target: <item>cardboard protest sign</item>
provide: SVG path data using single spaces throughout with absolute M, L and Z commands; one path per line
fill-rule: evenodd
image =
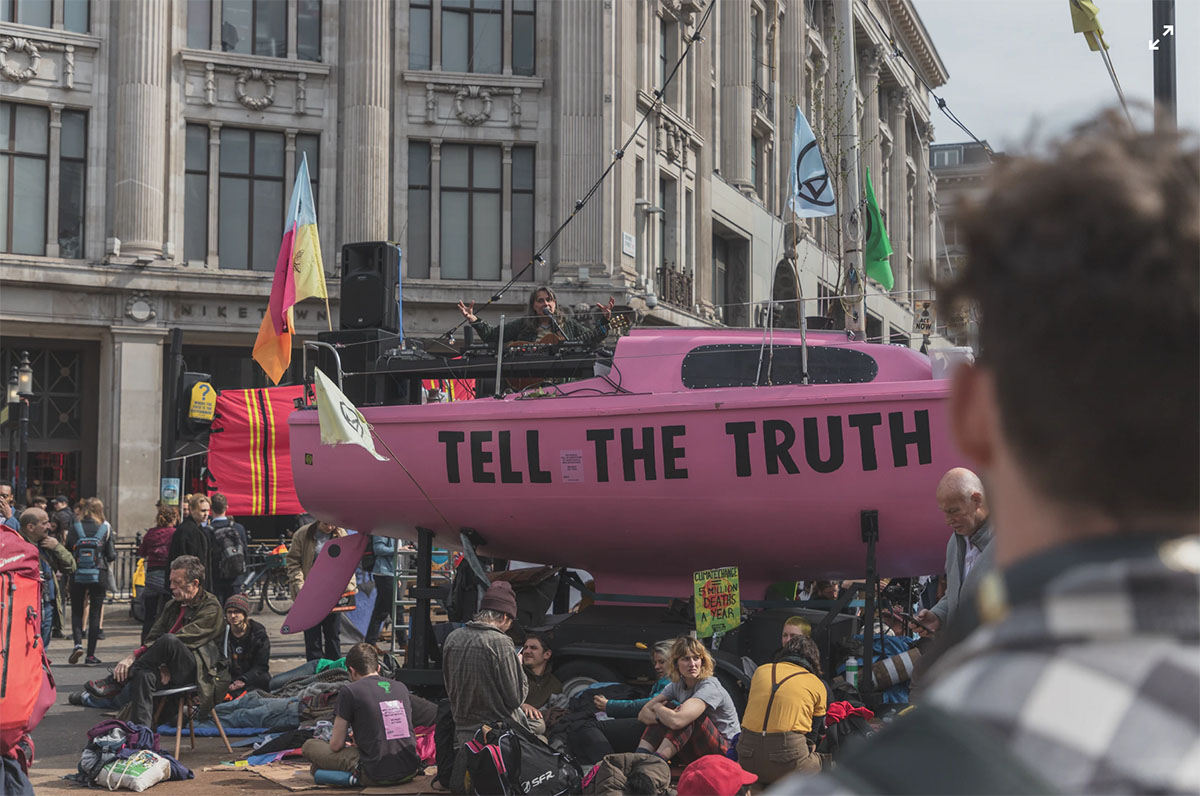
M 737 566 L 694 572 L 694 600 L 697 637 L 704 638 L 729 631 L 739 625 L 741 616 L 739 576 Z

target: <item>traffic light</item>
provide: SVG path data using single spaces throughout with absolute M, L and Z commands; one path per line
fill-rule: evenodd
M 207 434 L 214 416 L 217 392 L 210 383 L 211 374 L 184 371 L 181 376 L 176 407 L 176 442 L 201 441 Z

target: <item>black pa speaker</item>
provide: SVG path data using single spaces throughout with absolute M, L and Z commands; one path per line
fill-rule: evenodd
M 337 346 L 342 372 L 346 374 L 363 374 L 376 370 L 378 361 L 386 351 L 399 344 L 397 333 L 376 329 L 354 330 L 327 331 L 318 333 L 318 341 Z M 409 384 L 406 379 L 390 374 L 373 375 L 348 375 L 343 378 L 342 391 L 355 406 L 408 403 Z M 323 347 L 318 347 L 316 365 L 336 384 L 337 365 L 331 352 Z
M 345 244 L 342 248 L 342 263 L 340 325 L 341 330 L 378 329 L 399 333 L 400 316 L 399 307 L 400 248 L 390 242 L 361 242 Z

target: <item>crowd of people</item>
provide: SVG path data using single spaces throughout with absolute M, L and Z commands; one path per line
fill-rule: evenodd
M 797 616 L 781 622 L 778 651 L 754 668 L 743 709 L 717 676 L 710 647 L 689 634 L 649 646 L 653 685 L 639 690 L 622 683 L 594 683 L 573 693 L 554 675 L 554 638 L 518 629 L 517 595 L 504 579 L 489 584 L 472 619 L 448 634 L 440 648 L 447 699 L 441 706 L 413 694 L 392 675 L 395 662 L 364 641 L 342 658 L 337 621 L 323 621 L 304 634 L 308 665 L 270 676 L 270 640 L 223 565 L 231 528 L 221 495 L 192 497 L 182 523 L 165 509 L 141 544 L 160 597 L 141 644 L 71 701 L 121 707 L 123 718 L 152 725 L 152 691 L 170 684 L 198 684 L 201 712 L 212 710 L 231 726 L 310 728 L 300 747 L 316 772 L 345 774 L 344 783 L 393 784 L 412 779 L 430 757 L 419 741 L 432 726 L 440 782 L 454 793 L 473 793 L 484 728 L 506 727 L 586 764 L 583 793 L 665 793 L 678 774 L 677 794 L 731 794 L 768 785 L 774 793 L 889 792 L 1196 792 L 1200 711 L 1200 275 L 1200 163 L 1194 143 L 1174 132 L 1137 133 L 1107 117 L 1040 157 L 1014 158 L 998 166 L 990 190 L 961 216 L 968 264 L 942 295 L 948 308 L 967 301 L 978 309 L 981 358 L 953 376 L 948 418 L 957 446 L 977 468 L 946 471 L 934 496 L 950 528 L 943 590 L 883 607 L 878 625 L 860 636 L 882 697 L 916 705 L 830 762 L 822 742 L 848 716 L 867 717 L 853 687 L 864 656 L 823 660 L 808 620 Z M 112 536 L 99 500 L 89 498 L 72 511 L 64 499 L 11 516 L 11 493 L 0 493 L 5 520 L 40 548 L 45 613 L 60 617 L 65 573 L 77 659 L 83 652 L 84 607 L 88 607 L 86 655 L 94 663 Z M 290 584 L 299 590 L 324 544 L 348 532 L 315 520 L 296 531 L 286 560 Z M 804 587 L 809 599 L 836 601 L 842 584 L 824 580 Z M 1142 333 L 1132 336 L 1116 322 L 1133 308 Z M 531 312 L 549 318 L 551 292 Z M 1064 296 L 1051 308 L 1031 297 Z M 48 644 L 54 619 L 42 626 Z

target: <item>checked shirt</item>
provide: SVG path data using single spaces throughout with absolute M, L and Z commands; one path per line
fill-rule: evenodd
M 977 721 L 995 733 L 1008 750 L 1054 787 L 1069 793 L 1193 793 L 1200 789 L 1200 562 L 1200 537 L 1119 537 L 1079 543 L 1034 557 L 982 582 L 976 603 L 979 627 L 931 668 L 927 701 L 953 714 Z

